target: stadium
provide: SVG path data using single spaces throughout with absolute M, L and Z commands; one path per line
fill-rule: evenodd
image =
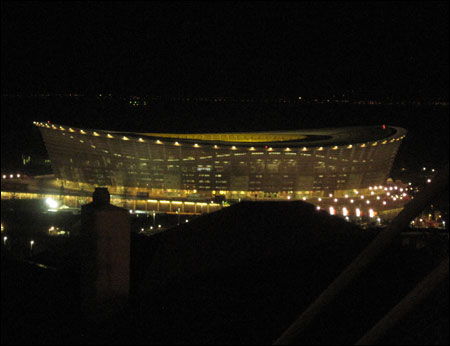
M 210 200 L 219 196 L 226 200 L 255 199 L 315 199 L 343 197 L 350 198 L 366 191 L 373 194 L 375 187 L 379 190 L 385 185 L 401 142 L 406 135 L 406 130 L 398 127 L 382 126 L 373 126 L 267 132 L 235 133 L 174 134 L 162 133 L 136 133 L 74 128 L 50 123 L 35 123 L 39 128 L 49 155 L 55 176 L 62 184 L 74 186 L 87 191 L 99 186 L 108 187 L 112 194 L 162 198 L 191 198 Z

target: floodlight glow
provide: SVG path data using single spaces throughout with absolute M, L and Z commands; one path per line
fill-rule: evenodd
M 45 201 L 48 207 L 52 209 L 54 209 L 58 208 L 59 203 L 57 202 L 59 201 L 53 200 L 55 199 L 48 197 Z

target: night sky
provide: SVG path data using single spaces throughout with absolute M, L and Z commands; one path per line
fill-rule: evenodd
M 210 2 L 36 2 L 2 1 L 2 92 L 111 92 L 133 94 L 264 96 L 324 95 L 352 91 L 396 98 L 432 97 L 448 97 L 449 51 L 448 2 Z

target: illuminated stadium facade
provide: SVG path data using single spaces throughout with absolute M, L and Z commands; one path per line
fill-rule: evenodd
M 358 193 L 358 189 L 371 189 L 385 184 L 402 140 L 407 135 L 403 128 L 380 126 L 337 128 L 330 129 L 250 133 L 182 134 L 134 133 L 74 128 L 46 123 L 34 123 L 39 127 L 52 163 L 52 167 L 57 178 L 66 184 L 78 185 L 81 190 L 102 186 L 108 187 L 112 193 L 129 195 L 211 199 L 219 194 L 230 200 L 241 198 L 260 199 L 298 199 L 328 197 L 348 197 Z

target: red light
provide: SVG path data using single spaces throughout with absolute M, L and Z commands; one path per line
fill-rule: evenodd
M 382 127 L 385 131 L 386 128 L 386 125 L 384 124 L 383 123 Z

